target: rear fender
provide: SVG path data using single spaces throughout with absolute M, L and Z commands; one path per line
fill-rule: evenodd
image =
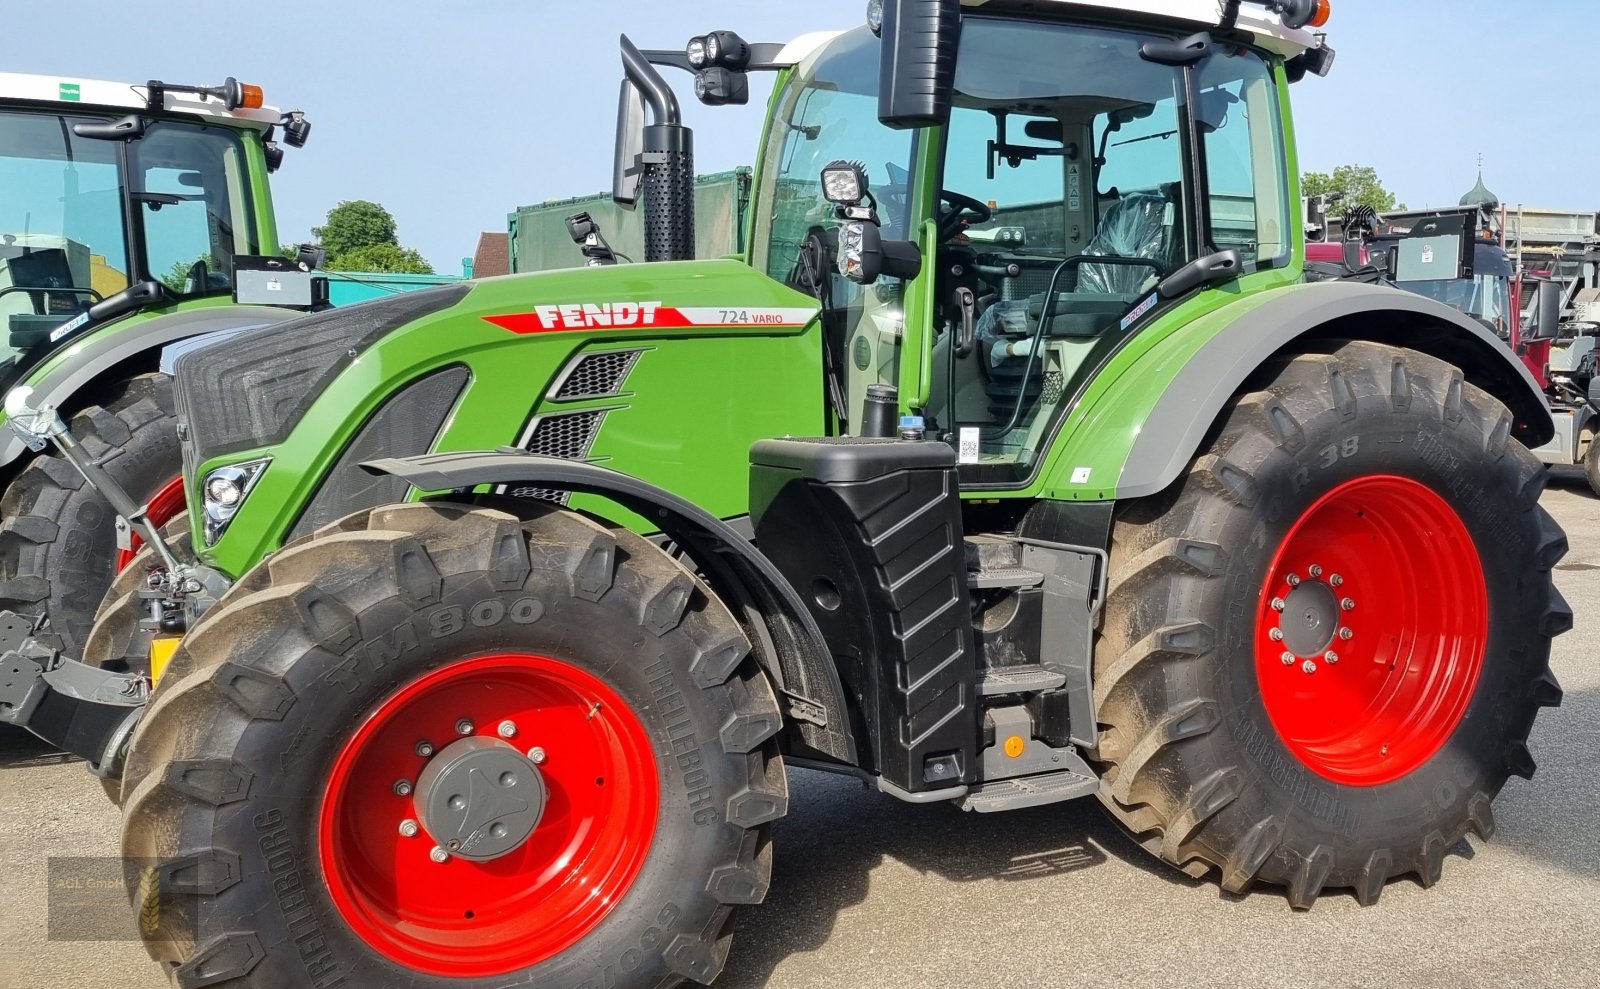
M 831 759 L 855 766 L 858 758 L 839 677 L 821 632 L 798 594 L 771 562 L 732 526 L 681 497 L 627 475 L 590 464 L 504 450 L 492 452 L 449 453 L 378 460 L 361 464 L 370 473 L 397 476 L 421 491 L 467 491 L 483 485 L 521 484 L 600 496 L 648 520 L 688 553 L 723 600 L 753 628 L 757 658 L 784 699 L 788 722 L 803 744 Z
M 73 343 L 71 351 L 43 363 L 19 384 L 33 388 L 30 404 L 37 409 L 47 404 L 60 410 L 97 402 L 100 396 L 88 393 L 101 376 L 118 368 L 139 365 L 142 370 L 157 370 L 161 349 L 171 344 L 220 330 L 255 327 L 282 322 L 304 315 L 297 311 L 262 306 L 224 305 L 192 309 L 152 318 L 112 323 Z M 0 468 L 14 463 L 26 452 L 26 446 L 7 429 L 0 436 Z
M 1314 350 L 1332 340 L 1364 340 L 1418 350 L 1461 368 L 1465 379 L 1505 403 L 1512 413 L 1514 436 L 1531 449 L 1550 441 L 1555 431 L 1542 389 L 1505 343 L 1479 322 L 1432 300 L 1388 286 L 1331 282 L 1289 287 L 1242 299 L 1175 331 L 1118 369 L 1109 387 L 1092 392 L 1072 414 L 1065 438 L 1043 472 L 1044 495 L 1069 500 L 1119 500 L 1147 497 L 1163 491 L 1179 478 L 1220 416 L 1260 367 L 1276 356 Z

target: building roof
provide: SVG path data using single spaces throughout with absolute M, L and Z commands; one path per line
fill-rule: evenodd
M 1460 199 L 1460 206 L 1498 207 L 1500 203 L 1499 198 L 1485 186 L 1481 168 L 1475 187 Z
M 504 232 L 482 232 L 473 256 L 473 277 L 478 278 L 490 277 L 509 274 L 510 270 L 508 233 Z

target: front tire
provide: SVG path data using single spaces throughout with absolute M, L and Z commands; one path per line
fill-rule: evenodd
M 714 979 L 728 954 L 734 905 L 760 902 L 770 880 L 769 824 L 786 810 L 787 790 L 774 739 L 782 716 L 738 623 L 702 583 L 643 538 L 557 510 L 522 521 L 495 510 L 416 504 L 377 509 L 284 550 L 226 596 L 194 629 L 175 657 L 133 742 L 125 783 L 124 856 L 156 880 L 130 884 L 150 954 L 167 965 L 177 984 L 269 987 L 320 984 L 340 974 L 348 985 L 646 987 Z
M 1286 887 L 1291 905 L 1309 909 L 1324 888 L 1351 888 L 1362 904 L 1375 902 L 1388 879 L 1414 873 L 1425 886 L 1439 880 L 1446 851 L 1469 831 L 1486 840 L 1495 829 L 1491 803 L 1511 774 L 1532 778 L 1534 764 L 1526 742 L 1538 708 L 1558 704 L 1562 694 L 1548 666 L 1551 639 L 1572 623 L 1549 572 L 1566 550 L 1565 536 L 1538 504 L 1546 473 L 1512 437 L 1510 412 L 1448 365 L 1415 352 L 1367 343 L 1350 343 L 1268 367 L 1258 390 L 1237 400 L 1183 480 L 1162 496 L 1124 506 L 1115 527 L 1109 596 L 1095 662 L 1105 804 L 1150 850 L 1192 875 L 1220 874 L 1224 889 L 1240 893 L 1257 881 Z
M 36 638 L 74 658 L 82 655 L 102 599 L 131 554 L 118 549 L 115 512 L 66 459 L 46 453 L 33 459 L 7 488 L 0 509 L 0 608 L 33 617 L 46 616 L 49 622 Z M 158 526 L 183 513 L 182 464 L 170 377 L 149 373 L 131 379 L 103 402 L 71 416 L 69 427 L 86 452 L 97 459 L 139 505 L 150 504 L 153 522 Z

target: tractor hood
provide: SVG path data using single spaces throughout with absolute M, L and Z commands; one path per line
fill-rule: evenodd
M 366 459 L 513 446 L 570 459 L 599 461 L 709 503 L 724 502 L 733 515 L 743 510 L 746 438 L 822 429 L 823 392 L 817 302 L 734 260 L 599 267 L 502 277 L 427 290 L 308 317 L 266 332 L 244 333 L 185 352 L 175 361 L 175 395 L 185 434 L 185 467 L 191 489 L 216 469 L 251 466 L 251 502 L 209 543 L 225 571 L 241 537 L 266 549 L 362 508 L 404 499 L 406 486 L 359 470 Z M 735 477 L 721 473 L 729 443 L 741 444 Z M 246 524 L 254 508 L 275 503 L 281 510 Z M 250 565 L 254 548 L 239 550 L 240 566 Z

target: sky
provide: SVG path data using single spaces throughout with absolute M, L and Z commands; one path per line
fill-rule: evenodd
M 229 75 L 264 86 L 269 104 L 306 111 L 314 129 L 305 149 L 292 149 L 273 186 L 282 240 L 300 242 L 341 199 L 374 199 L 395 214 L 402 244 L 419 249 L 441 273 L 456 273 L 483 230 L 504 230 L 507 213 L 522 205 L 598 192 L 609 186 L 618 81 L 617 35 L 624 30 L 642 47 L 676 48 L 694 34 L 725 27 L 752 41 L 784 41 L 807 32 L 860 24 L 866 0 L 586 0 L 354 0 L 200 4 L 189 0 L 77 0 L 69 5 L 0 0 L 0 70 L 143 82 L 151 78 L 213 85 Z M 1488 187 L 1510 204 L 1600 211 L 1600 114 L 1583 90 L 1582 69 L 1591 60 L 1594 0 L 1333 0 L 1330 42 L 1340 55 L 1329 79 L 1310 78 L 1293 89 L 1302 168 L 1327 171 L 1340 164 L 1372 164 L 1392 191 L 1411 207 L 1453 203 L 1474 184 L 1480 153 Z M 757 74 L 748 108 L 706 108 L 694 101 L 686 74 L 670 74 L 696 135 L 697 169 L 708 173 L 752 163 L 771 78 Z

